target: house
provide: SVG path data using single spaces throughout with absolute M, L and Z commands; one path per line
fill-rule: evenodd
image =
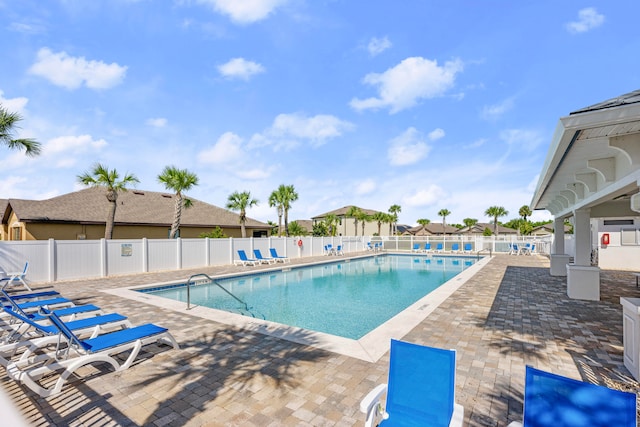
M 2 214 L 2 240 L 43 240 L 51 238 L 58 240 L 99 239 L 104 237 L 106 220 L 110 206 L 105 194 L 105 188 L 93 187 L 40 201 L 16 199 L 0 199 L 0 207 Z M 131 190 L 118 193 L 113 239 L 136 238 L 168 238 L 174 217 L 175 195 L 150 191 Z M 239 218 L 237 213 L 191 198 L 192 207 L 182 209 L 180 236 L 187 238 L 196 238 L 202 233 L 208 233 L 218 225 L 228 237 L 241 237 Z M 247 217 L 245 225 L 247 236 L 268 236 L 270 232 L 270 225 Z
M 350 236 L 363 235 L 362 225 L 361 221 L 357 221 L 357 231 L 356 228 L 356 219 L 352 217 L 348 217 L 347 212 L 354 206 L 349 205 L 312 217 L 313 226 L 325 220 L 326 217 L 331 214 L 335 215 L 338 219 L 338 229 L 336 235 Z M 365 221 L 364 235 L 390 235 L 388 223 L 380 223 L 380 230 L 378 230 L 378 222 L 373 220 Z M 368 209 L 360 208 L 365 214 L 372 216 L 380 211 Z
M 554 232 L 554 226 L 552 222 L 545 224 L 533 228 L 530 234 L 536 236 L 543 236 L 552 235 Z M 572 231 L 572 227 L 568 225 L 564 225 L 564 233 L 569 235 Z
M 474 225 L 470 227 L 464 227 L 458 230 L 455 234 L 460 234 L 478 236 L 482 236 L 487 228 L 493 233 L 494 231 L 494 223 L 481 223 L 479 222 Z M 496 232 L 497 232 L 497 235 L 517 235 L 518 231 L 512 228 L 501 226 L 503 225 L 498 224 Z
M 424 226 L 420 225 L 410 228 L 404 231 L 403 235 L 426 236 L 447 235 L 451 235 L 457 232 L 459 230 L 455 227 L 447 224 L 444 228 L 442 223 L 429 223 Z

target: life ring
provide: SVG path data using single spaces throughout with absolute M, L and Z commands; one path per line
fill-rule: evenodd
M 303 246 L 303 242 L 300 238 L 297 243 L 298 247 L 302 247 Z

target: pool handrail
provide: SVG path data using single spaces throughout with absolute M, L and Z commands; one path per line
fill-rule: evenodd
M 205 277 L 213 284 L 217 286 L 237 301 L 242 304 L 243 304 L 246 311 L 251 314 L 252 317 L 256 317 L 246 302 L 242 300 L 231 292 L 225 288 L 208 275 L 204 273 L 196 273 L 198 274 L 191 275 L 187 281 L 186 285 L 187 287 L 187 310 L 191 310 L 190 303 L 190 287 L 192 283 L 192 279 L 195 277 Z

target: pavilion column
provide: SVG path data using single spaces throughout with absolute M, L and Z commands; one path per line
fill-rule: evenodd
M 591 265 L 591 242 L 590 209 L 575 210 L 574 213 L 575 263 L 567 265 L 567 295 L 571 298 L 599 301 L 600 297 L 600 278 L 599 273 L 600 269 Z
M 565 243 L 564 222 L 564 218 L 560 217 L 556 217 L 554 220 L 554 237 L 551 257 L 550 261 L 550 274 L 553 276 L 567 276 L 567 264 L 569 264 L 570 256 L 565 253 Z

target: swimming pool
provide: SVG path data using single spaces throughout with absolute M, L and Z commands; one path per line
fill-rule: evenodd
M 355 340 L 360 339 L 475 263 L 476 258 L 467 257 L 398 255 L 383 255 L 324 264 L 214 280 L 219 286 L 211 283 L 192 285 L 190 291 L 191 304 L 252 316 L 260 319 Z M 183 302 L 187 302 L 187 288 L 184 283 L 137 290 L 144 293 Z M 236 296 L 243 304 L 229 295 L 220 286 Z

